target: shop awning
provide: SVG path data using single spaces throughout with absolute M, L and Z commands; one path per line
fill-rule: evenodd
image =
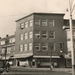
M 35 58 L 60 58 L 60 56 L 32 56 Z
M 26 53 L 28 54 L 16 54 L 12 57 L 10 58 L 25 58 L 30 57 L 34 54 L 30 53 Z

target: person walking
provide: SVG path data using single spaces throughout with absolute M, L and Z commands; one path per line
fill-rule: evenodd
M 6 67 L 6 71 L 8 72 L 9 71 L 10 65 L 8 61 L 7 60 Z

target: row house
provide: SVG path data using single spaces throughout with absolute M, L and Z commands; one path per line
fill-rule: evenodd
M 5 62 L 5 60 L 10 62 L 10 64 L 13 64 L 13 59 L 10 58 L 13 56 L 14 56 L 15 50 L 15 35 L 10 35 L 12 36 L 6 35 L 6 37 L 2 38 L 0 38 L 0 60 L 4 60 Z

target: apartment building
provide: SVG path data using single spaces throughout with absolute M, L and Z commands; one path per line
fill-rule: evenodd
M 67 40 L 66 38 L 67 36 L 64 30 L 63 29 L 64 21 L 63 16 L 64 18 L 64 14 L 58 13 L 33 13 L 17 20 L 16 21 L 16 27 L 15 42 L 15 52 L 14 57 L 11 57 L 15 59 L 14 61 L 16 66 L 22 66 L 26 65 L 24 66 L 35 67 L 50 67 L 50 64 L 53 63 L 53 66 L 56 67 L 65 67 L 65 61 L 64 56 L 67 52 Z
M 15 35 L 10 35 L 12 36 L 6 35 L 6 37 L 2 38 L 0 38 L 0 58 L 1 56 L 0 60 L 6 61 L 4 60 L 9 61 L 10 64 L 13 64 L 13 59 L 10 58 L 13 56 L 14 56 L 15 50 Z

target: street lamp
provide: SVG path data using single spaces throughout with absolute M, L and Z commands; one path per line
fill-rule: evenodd
M 70 27 L 71 39 L 71 49 L 72 61 L 72 75 L 75 75 L 75 56 L 74 45 L 73 36 L 73 32 L 72 19 L 72 13 L 74 9 L 75 5 L 74 5 L 72 10 L 72 2 L 71 4 L 70 0 L 69 1 L 70 11 L 70 17 L 69 21 L 70 23 Z

